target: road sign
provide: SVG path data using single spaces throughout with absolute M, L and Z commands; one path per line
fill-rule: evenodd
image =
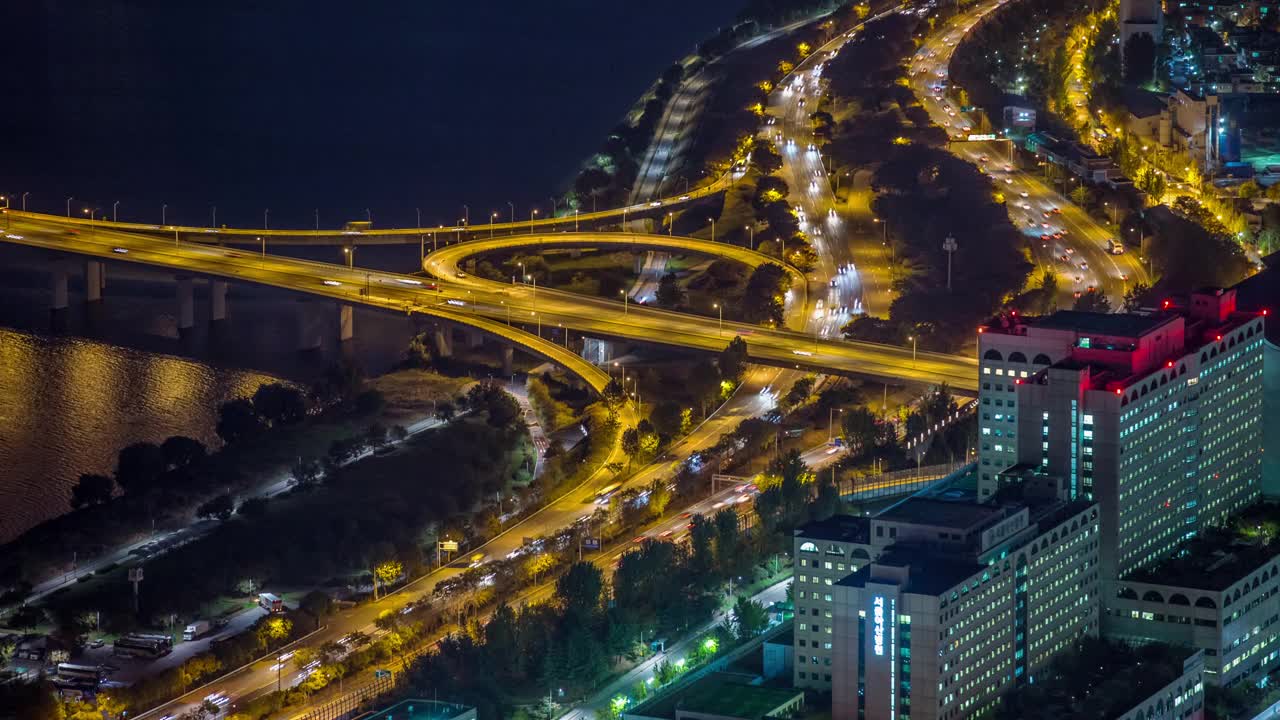
M 597 550 L 600 548 L 600 538 L 585 538 L 582 543 L 584 549 Z
M 997 139 L 997 135 L 993 134 L 971 134 L 967 136 L 967 141 L 991 141 Z
M 441 551 L 448 552 L 455 552 L 459 549 L 459 545 L 458 541 L 450 540 L 444 540 L 439 543 Z

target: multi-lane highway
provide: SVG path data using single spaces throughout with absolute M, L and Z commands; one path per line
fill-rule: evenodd
M 1025 236 L 1039 275 L 1049 269 L 1059 277 L 1059 306 L 1069 307 L 1077 296 L 1091 291 L 1105 293 L 1114 309 L 1121 306 L 1125 291 L 1135 282 L 1151 283 L 1147 272 L 1135 253 L 1110 254 L 1108 240 L 1118 240 L 1117 231 L 1099 223 L 1041 179 L 1035 168 L 1024 170 L 1014 156 L 1010 140 L 967 142 L 975 126 L 968 113 L 962 111 L 948 93 L 949 67 L 952 55 L 966 33 L 976 23 L 1011 0 L 981 3 L 954 18 L 921 45 L 910 63 L 911 86 L 935 124 L 945 129 L 952 139 L 951 151 L 983 169 L 1005 196 L 1011 220 Z
M 781 175 L 790 189 L 789 200 L 796 209 L 802 228 L 819 257 L 818 273 L 826 283 L 816 294 L 823 307 L 813 309 L 820 322 L 816 332 L 822 337 L 836 337 L 843 326 L 855 316 L 864 313 L 887 315 L 892 292 L 890 258 L 882 243 L 868 236 L 859 225 L 871 223 L 865 205 L 841 207 L 832 188 L 827 162 L 813 133 L 810 115 L 817 110 L 824 91 L 823 73 L 825 64 L 843 45 L 863 30 L 865 22 L 837 36 L 813 52 L 782 80 L 771 94 L 767 113 L 770 118 L 762 133 L 776 145 L 783 159 Z M 899 5 L 871 18 L 870 22 L 899 10 Z

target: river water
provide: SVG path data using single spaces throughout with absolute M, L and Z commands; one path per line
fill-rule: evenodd
M 199 3 L 146 0 L 36 0 L 11 7 L 0 62 L 9 67 L 0 122 L 0 192 L 37 211 L 119 213 L 119 219 L 199 223 L 287 226 L 327 226 L 371 215 L 376 225 L 413 223 L 420 208 L 424 225 L 451 222 L 468 212 L 476 223 L 495 211 L 527 215 L 532 205 L 544 209 L 655 76 L 734 16 L 744 0 L 649 0 L 563 0 L 450 3 L 392 0 L 355 6 L 335 0 Z M 264 289 L 232 287 L 230 325 L 179 339 L 173 316 L 172 277 L 111 269 L 103 304 L 80 305 L 74 272 L 71 310 L 51 317 L 48 308 L 48 258 L 31 251 L 0 247 L 0 542 L 67 508 L 68 490 L 80 473 L 110 471 L 120 446 L 182 433 L 216 444 L 213 424 L 217 405 L 277 376 L 306 382 L 335 352 L 299 358 L 295 341 L 299 312 L 324 312 Z M 403 319 L 357 313 L 357 358 L 373 373 L 392 365 L 414 327 Z M 408 269 L 416 254 L 388 251 L 363 255 L 362 262 Z

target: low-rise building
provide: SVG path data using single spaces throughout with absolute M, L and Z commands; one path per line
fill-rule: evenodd
M 1243 514 L 1236 526 L 1249 529 L 1244 532 L 1218 531 L 1206 533 L 1188 544 L 1178 556 L 1123 580 L 1107 584 L 1109 591 L 1104 602 L 1103 630 L 1107 636 L 1133 643 L 1160 642 L 1199 650 L 1204 654 L 1205 676 L 1208 683 L 1227 687 L 1243 681 L 1255 682 L 1280 665 L 1280 542 L 1269 543 L 1253 529 L 1280 520 L 1280 507 L 1259 505 Z

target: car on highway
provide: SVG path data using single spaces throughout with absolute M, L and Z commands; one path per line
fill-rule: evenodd
M 322 280 L 322 284 L 326 286 L 335 287 L 342 285 L 339 281 L 332 280 L 326 279 L 327 280 Z
M 458 270 L 455 275 L 457 279 L 464 279 L 467 277 L 466 273 L 460 270 Z
M 122 254 L 128 254 L 129 250 L 127 248 L 119 247 L 113 247 L 112 250 L 113 253 Z
M 649 203 L 650 207 L 659 207 L 663 204 L 660 201 L 656 201 L 656 200 Z
M 1027 198 L 1029 197 L 1029 193 L 1027 191 L 1023 191 L 1019 193 L 1022 198 Z
M 690 196 L 686 194 L 687 195 L 682 195 L 677 198 L 681 201 L 686 201 L 690 199 Z

